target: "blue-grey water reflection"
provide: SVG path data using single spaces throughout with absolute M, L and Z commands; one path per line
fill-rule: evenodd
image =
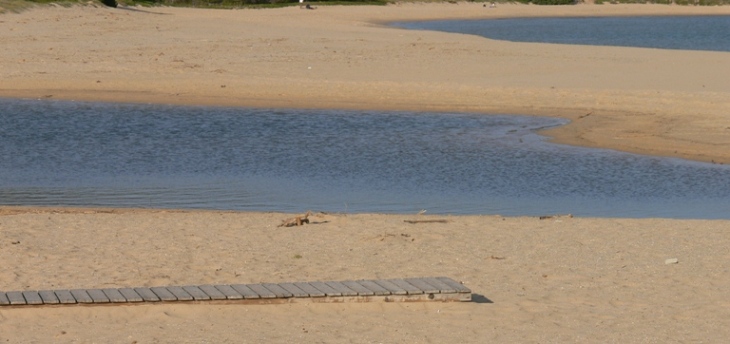
M 657 16 L 611 17 L 535 18 L 520 18 L 477 20 L 455 20 L 397 23 L 392 25 L 412 29 L 419 29 L 471 34 L 501 40 L 525 42 L 641 47 L 652 48 L 691 50 L 730 51 L 730 35 L 727 30 L 730 26 L 730 15 L 719 16 Z
M 699 218 L 730 218 L 730 167 L 551 144 L 535 133 L 535 129 L 563 124 L 563 120 L 537 117 L 295 110 L 273 110 L 63 102 L 0 99 L 0 205 L 37 205 L 196 208 L 250 210 L 410 213 L 425 209 L 432 213 L 526 215 L 569 213 L 580 216 Z

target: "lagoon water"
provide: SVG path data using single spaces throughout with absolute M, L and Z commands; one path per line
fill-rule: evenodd
M 563 120 L 550 118 L 456 114 L 358 112 L 195 107 L 0 99 L 0 205 L 25 205 L 190 208 L 299 212 L 303 211 L 413 213 L 424 209 L 433 214 L 473 214 L 540 215 L 570 213 L 579 216 L 697 218 L 730 218 L 730 166 L 708 164 L 552 144 L 535 132 L 539 129 L 564 124 Z
M 494 39 L 521 42 L 529 42 L 636 47 L 690 50 L 730 51 L 730 35 L 727 30 L 730 26 L 730 16 L 724 16 L 646 16 L 624 17 L 580 17 L 558 18 L 522 18 L 475 20 L 454 20 L 419 22 L 392 23 L 396 26 L 411 29 L 429 30 L 471 34 Z

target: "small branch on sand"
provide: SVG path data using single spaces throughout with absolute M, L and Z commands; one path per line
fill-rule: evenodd
M 449 220 L 438 219 L 436 220 L 404 220 L 404 222 L 413 224 L 424 223 L 447 223 L 448 221 Z
M 551 215 L 539 216 L 539 219 L 542 220 L 557 218 L 563 218 L 563 217 L 567 218 L 571 218 L 574 216 L 571 214 L 568 214 L 564 215 Z
M 305 224 L 309 224 L 309 219 L 307 218 L 311 215 L 311 211 L 309 211 L 304 215 L 300 216 L 296 216 L 282 221 L 282 223 L 276 227 L 286 227 L 301 226 Z

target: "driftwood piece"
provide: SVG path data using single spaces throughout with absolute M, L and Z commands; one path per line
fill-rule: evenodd
M 276 227 L 286 227 L 301 226 L 305 224 L 309 224 L 309 222 L 308 218 L 311 214 L 311 211 L 309 211 L 304 215 L 300 216 L 296 216 L 282 221 L 282 223 Z
M 404 222 L 413 224 L 424 223 L 447 223 L 448 221 L 449 220 L 439 219 L 435 219 L 433 220 L 404 220 Z
M 571 218 L 574 216 L 571 214 L 567 214 L 565 215 L 549 215 L 539 216 L 539 220 L 543 220 L 557 218 Z

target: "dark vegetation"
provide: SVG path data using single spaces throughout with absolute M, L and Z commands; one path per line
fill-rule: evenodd
M 261 8 L 295 6 L 299 5 L 299 0 L 96 0 L 107 6 L 115 7 L 119 5 L 130 6 L 166 6 L 212 8 Z M 622 3 L 682 5 L 695 6 L 707 6 L 730 5 L 730 0 L 592 0 L 597 4 L 615 4 Z M 314 6 L 339 5 L 384 5 L 397 2 L 399 0 L 304 0 Z M 494 0 L 496 3 L 519 3 L 539 5 L 573 5 L 590 0 Z M 79 0 L 0 0 L 0 14 L 5 5 L 26 3 L 31 4 L 43 4 L 52 3 L 70 4 L 83 2 Z M 412 0 L 404 2 L 441 2 L 458 3 L 454 0 Z M 489 3 L 493 0 L 466 0 L 467 2 Z

